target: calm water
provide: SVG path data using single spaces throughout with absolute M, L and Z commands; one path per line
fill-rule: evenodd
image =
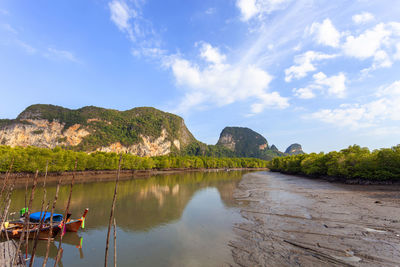
M 220 266 L 226 263 L 232 263 L 232 257 L 227 242 L 233 238 L 232 224 L 242 220 L 232 195 L 244 172 L 194 172 L 170 175 L 157 175 L 146 179 L 121 181 L 119 184 L 118 197 L 116 205 L 118 266 Z M 86 221 L 86 227 L 77 233 L 67 233 L 63 239 L 63 256 L 60 266 L 100 266 L 104 264 L 105 243 L 111 204 L 114 188 L 114 182 L 96 182 L 75 185 L 70 209 L 74 218 L 80 217 L 85 207 L 90 208 Z M 14 192 L 11 211 L 17 211 L 24 206 L 25 190 L 21 189 Z M 69 185 L 60 188 L 60 193 L 57 212 L 62 213 L 67 201 L 69 192 Z M 45 241 L 40 241 L 35 260 L 35 266 L 41 266 L 45 252 Z M 40 209 L 42 194 L 41 187 L 35 196 L 35 210 Z M 51 244 L 50 257 L 54 258 L 57 252 L 58 240 Z M 48 197 L 52 202 L 55 192 L 55 186 L 48 186 Z M 113 247 L 111 238 L 109 258 L 111 265 L 113 257 Z M 51 266 L 55 263 L 51 258 L 47 266 Z

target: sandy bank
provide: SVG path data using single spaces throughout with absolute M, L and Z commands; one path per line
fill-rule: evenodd
M 246 222 L 235 225 L 236 239 L 230 242 L 234 259 L 239 266 L 399 266 L 400 262 L 400 185 L 352 185 L 332 183 L 322 180 L 310 179 L 269 172 L 258 172 L 245 175 L 235 194 L 235 199 L 242 204 L 241 213 Z

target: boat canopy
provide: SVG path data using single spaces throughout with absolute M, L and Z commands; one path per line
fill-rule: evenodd
M 44 221 L 49 221 L 51 216 L 51 212 L 35 212 L 30 215 L 30 221 L 35 222 L 40 222 L 41 218 L 45 217 L 44 218 Z M 53 216 L 53 221 L 55 222 L 59 222 L 63 220 L 63 216 L 62 214 L 58 214 L 54 213 Z

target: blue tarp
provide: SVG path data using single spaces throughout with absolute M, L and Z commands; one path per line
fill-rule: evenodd
M 39 222 L 44 215 L 44 221 L 50 220 L 51 214 L 51 212 L 45 212 L 47 213 L 42 212 L 42 216 L 40 216 L 41 214 L 41 212 L 35 212 L 30 215 L 30 221 L 35 222 Z M 54 213 L 53 216 L 53 221 L 57 222 L 62 221 L 63 217 L 63 215 Z

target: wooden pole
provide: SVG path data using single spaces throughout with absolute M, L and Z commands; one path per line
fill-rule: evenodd
M 114 230 L 114 267 L 118 266 L 117 265 L 117 245 L 116 240 L 117 236 L 116 235 L 116 220 L 114 216 L 114 228 L 113 226 Z
M 50 204 L 50 202 L 49 201 L 45 209 L 45 212 L 43 215 L 41 213 L 40 221 L 37 234 L 36 235 L 34 242 L 33 248 L 31 254 L 31 258 L 30 262 L 29 267 L 32 267 L 33 266 L 36 250 L 37 245 L 40 233 L 41 230 L 45 219 L 45 217 L 44 215 L 47 211 Z M 50 225 L 50 228 L 52 228 L 52 225 Z
M 28 230 L 29 232 L 29 224 L 30 210 L 33 202 L 34 196 L 35 191 L 37 182 L 38 175 L 38 171 L 37 169 L 35 176 L 33 184 L 31 191 L 31 195 L 28 207 L 28 211 L 25 213 L 24 224 L 24 228 L 22 231 L 20 239 L 18 245 L 17 249 L 17 253 L 19 252 L 22 242 L 24 239 L 25 235 L 25 231 L 26 231 L 27 241 L 29 236 Z M 14 258 L 14 263 L 18 256 L 18 254 L 16 254 Z M 26 186 L 26 190 L 25 195 L 27 194 L 27 184 Z M 26 247 L 28 247 L 28 242 L 26 242 Z
M 56 189 L 56 191 L 51 211 L 50 223 L 51 227 L 53 225 L 53 216 L 56 205 L 58 198 L 59 190 L 62 179 L 62 176 L 59 177 Z M 49 233 L 49 234 L 47 242 L 46 253 L 45 257 L 43 261 L 42 267 L 44 267 L 46 266 L 49 254 L 51 238 L 52 234 L 52 227 L 50 228 Z
M 62 248 L 62 244 L 63 236 L 66 225 L 66 221 L 67 215 L 69 211 L 70 201 L 71 203 L 72 191 L 73 187 L 75 178 L 75 174 L 77 167 L 77 160 L 76 158 L 74 168 L 73 175 L 70 188 L 69 196 L 66 208 L 64 214 L 62 225 L 60 240 L 58 250 L 55 261 L 54 267 L 56 267 L 61 257 Z
M 121 165 L 122 155 L 120 155 L 118 168 L 116 181 L 115 186 L 113 199 L 112 204 L 109 221 L 107 236 L 106 242 L 105 255 L 105 259 L 104 266 L 107 267 L 108 262 L 108 254 L 109 244 L 110 234 L 112 222 L 114 216 L 114 212 L 117 194 L 118 185 L 120 173 Z

